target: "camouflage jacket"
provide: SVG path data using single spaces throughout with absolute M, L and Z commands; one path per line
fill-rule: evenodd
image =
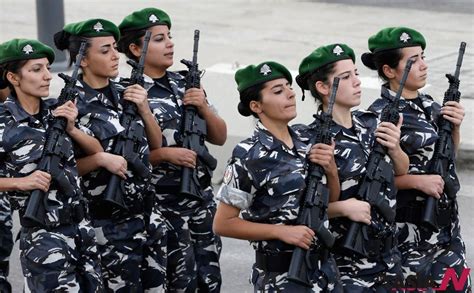
M 298 216 L 303 191 L 306 186 L 305 179 L 306 175 L 305 162 L 307 148 L 306 144 L 302 143 L 294 131 L 289 127 L 290 133 L 293 139 L 294 146 L 291 150 L 284 144 L 278 140 L 258 120 L 253 136 L 239 143 L 234 149 L 225 172 L 223 183 L 217 195 L 217 199 L 241 210 L 243 219 L 253 222 L 271 224 L 277 224 L 294 225 Z M 292 250 L 292 246 L 277 240 L 251 241 L 254 248 L 259 251 L 270 253 Z
M 0 105 L 0 173 L 1 177 L 24 177 L 29 175 L 35 171 L 42 155 L 50 120 L 53 118 L 51 108 L 58 101 L 54 99 L 42 100 L 40 104 L 39 120 L 25 111 L 15 97 L 9 96 L 5 102 Z M 49 209 L 47 213 L 47 222 L 54 226 L 58 221 L 57 211 L 71 204 L 77 204 L 82 198 L 82 193 L 80 187 L 80 181 L 77 170 L 72 141 L 70 137 L 66 135 L 66 159 L 59 162 L 59 170 L 58 174 L 52 174 L 52 179 L 49 191 L 47 193 Z M 13 191 L 8 193 L 12 205 L 12 209 L 21 209 L 25 206 L 27 197 L 30 195 L 31 191 Z M 73 189 L 72 195 L 61 190 L 55 179 L 63 176 Z M 85 128 L 80 129 L 87 132 Z
M 182 100 L 185 92 L 185 77 L 180 73 L 167 71 L 167 76 L 171 89 L 145 75 L 145 88 L 148 92 L 149 104 L 155 117 L 161 128 L 163 134 L 162 147 L 180 147 L 183 141 L 182 130 L 182 120 L 184 108 Z M 181 167 L 167 162 L 164 162 L 154 167 L 153 172 L 152 183 L 158 186 L 179 186 L 181 178 Z M 198 161 L 197 167 L 198 169 L 198 177 L 204 181 L 210 182 L 212 175 L 212 171 Z M 217 113 L 216 109 L 207 101 L 213 111 Z M 205 188 L 209 186 L 201 186 Z
M 108 97 L 90 87 L 80 79 L 77 84 L 79 95 L 77 102 L 77 106 L 79 113 L 78 118 L 80 124 L 90 129 L 94 137 L 99 140 L 105 152 L 112 153 L 120 133 L 125 130 L 120 123 L 120 118 L 123 108 L 121 102 L 122 93 L 124 89 L 121 85 L 110 81 L 110 86 L 112 93 L 112 97 Z M 130 164 L 127 173 L 127 178 L 123 183 L 123 192 L 127 195 L 124 199 L 127 206 L 141 202 L 149 183 L 150 178 L 143 178 L 135 174 Z M 112 174 L 103 168 L 100 168 L 83 176 L 83 187 L 88 198 L 93 200 L 103 196 L 105 190 Z M 134 150 L 139 156 L 140 160 L 151 170 L 151 166 L 148 159 L 149 155 L 148 143 L 143 122 L 139 115 L 133 122 L 139 130 L 145 134 L 141 140 L 135 143 Z
M 359 189 L 361 180 L 365 177 L 366 166 L 375 138 L 374 132 L 378 125 L 379 120 L 373 113 L 365 111 L 356 111 L 352 112 L 353 129 L 348 129 L 336 123 L 331 127 L 331 134 L 334 139 L 336 144 L 334 154 L 336 164 L 338 169 L 341 191 L 339 200 L 345 200 L 356 197 Z M 337 240 L 341 239 L 347 232 L 351 222 L 348 218 L 334 218 L 330 219 L 331 229 Z M 396 201 L 394 181 L 393 176 L 391 181 L 385 192 L 381 192 L 380 196 L 384 198 L 393 209 L 395 209 Z M 305 142 L 310 140 L 315 135 L 315 130 L 320 124 L 318 120 L 316 120 L 309 125 L 307 133 L 301 132 L 300 134 Z M 373 219 L 383 224 L 383 231 L 393 233 L 395 229 L 395 224 L 389 225 L 382 217 L 376 213 L 372 213 Z M 384 159 L 388 162 L 392 162 L 387 154 Z
M 424 174 L 428 173 L 438 136 L 437 132 L 438 128 L 436 123 L 440 114 L 440 105 L 434 101 L 432 97 L 420 93 L 418 97 L 421 101 L 423 108 L 421 108 L 414 102 L 401 97 L 399 110 L 403 115 L 403 124 L 401 128 L 401 134 L 400 143 L 403 150 L 409 157 L 409 174 Z M 382 86 L 381 98 L 377 99 L 367 110 L 380 114 L 389 101 L 393 99 L 396 94 L 390 90 L 386 86 Z M 454 163 L 449 165 L 449 175 L 455 187 L 455 190 L 459 190 L 459 182 L 456 173 Z M 425 197 L 411 197 L 411 200 L 424 201 Z M 399 201 L 398 204 L 402 206 L 409 203 Z M 403 201 L 408 200 L 404 196 Z

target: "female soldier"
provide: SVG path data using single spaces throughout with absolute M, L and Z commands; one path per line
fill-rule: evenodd
M 81 41 L 88 42 L 85 56 L 81 62 L 82 74 L 79 79 L 80 94 L 77 104 L 79 111 L 80 123 L 90 129 L 106 151 L 78 160 L 79 172 L 84 175 L 84 189 L 90 201 L 90 211 L 93 225 L 96 229 L 105 285 L 108 291 L 121 292 L 129 292 L 136 289 L 141 292 L 140 268 L 144 257 L 143 252 L 146 239 L 144 214 L 148 199 L 145 197 L 150 177 L 139 174 L 151 174 L 151 168 L 148 161 L 149 152 L 148 145 L 154 150 L 161 145 L 161 131 L 148 106 L 146 91 L 139 85 L 132 85 L 125 89 L 109 80 L 118 76 L 119 53 L 115 47 L 120 35 L 119 30 L 112 22 L 102 19 L 92 19 L 67 25 L 55 35 L 55 43 L 58 49 L 68 49 L 72 61 L 77 56 Z M 125 131 L 120 119 L 123 114 L 124 100 L 137 104 L 138 114 L 129 127 L 134 129 L 133 133 L 136 137 L 131 152 L 125 159 L 121 154 L 114 154 L 114 148 L 121 139 L 121 133 Z M 126 209 L 121 208 L 104 199 L 109 187 L 110 173 L 120 176 L 123 183 L 116 187 L 116 192 L 120 193 Z M 132 161 L 126 162 L 136 155 L 139 159 L 138 165 Z
M 94 231 L 86 217 L 86 209 L 80 188 L 72 146 L 72 140 L 87 154 L 93 154 L 102 149 L 96 140 L 75 127 L 75 120 L 77 116 L 77 110 L 73 102 L 68 102 L 52 111 L 55 100 L 40 100 L 49 95 L 49 87 L 52 77 L 48 69 L 55 57 L 51 48 L 35 40 L 14 39 L 0 45 L 0 70 L 2 82 L 6 82 L 10 88 L 11 94 L 0 108 L 0 146 L 1 174 L 8 178 L 3 180 L 2 191 L 8 191 L 12 207 L 19 210 L 22 227 L 20 237 L 20 256 L 23 273 L 26 278 L 26 291 L 35 292 L 69 291 L 102 292 L 103 288 Z M 43 152 L 48 124 L 53 115 L 67 118 L 66 139 L 64 144 L 65 158 L 61 160 L 59 168 L 63 172 L 55 176 L 64 176 L 61 181 L 68 183 L 71 188 L 67 192 L 52 179 L 50 174 L 36 169 Z M 47 198 L 46 212 L 43 225 L 34 223 L 23 217 L 30 192 L 37 189 L 41 190 Z
M 464 108 L 458 102 L 449 102 L 442 107 L 429 96 L 418 91 L 426 84 L 428 66 L 424 60 L 425 39 L 420 33 L 412 29 L 403 27 L 384 28 L 368 40 L 370 53 L 362 54 L 362 62 L 371 69 L 377 70 L 379 75 L 386 83 L 382 86 L 381 97 L 370 106 L 369 110 L 379 113 L 392 98 L 398 89 L 398 84 L 407 60 L 412 59 L 414 62 L 402 93 L 400 107 L 404 120 L 401 130 L 401 146 L 408 155 L 410 161 L 408 174 L 396 178 L 396 185 L 399 190 L 397 194 L 397 222 L 400 230 L 398 240 L 400 250 L 402 254 L 402 264 L 408 287 L 438 287 L 448 267 L 454 268 L 459 276 L 467 266 L 465 260 L 465 247 L 460 234 L 459 218 L 456 199 L 449 201 L 451 215 L 443 216 L 447 221 L 438 233 L 423 229 L 420 225 L 425 200 L 427 196 L 438 198 L 443 195 L 445 179 L 428 173 L 438 135 L 437 118 L 441 115 L 454 125 L 452 137 L 456 150 L 460 139 L 460 126 L 464 116 Z M 455 194 L 459 189 L 459 184 L 455 170 L 454 161 L 449 167 L 449 175 Z M 465 285 L 463 292 L 470 286 L 470 279 Z
M 375 139 L 388 149 L 388 156 L 384 159 L 388 162 L 392 161 L 395 174 L 405 174 L 408 166 L 408 159 L 399 146 L 400 122 L 397 126 L 383 121 L 377 129 L 378 120 L 375 114 L 361 111 L 351 112 L 351 108 L 360 105 L 361 90 L 353 50 L 345 44 L 333 44 L 318 48 L 302 60 L 296 80 L 303 90 L 309 90 L 316 101 L 323 104 L 319 111 L 327 109 L 333 78 L 338 76 L 340 80 L 332 115 L 334 123 L 330 130 L 336 142 L 335 155 L 341 189 L 340 200 L 329 204 L 328 213 L 330 218 L 331 230 L 335 233 L 336 239 L 334 254 L 341 276 L 345 292 L 390 292 L 395 283 L 402 281 L 399 252 L 394 241 L 396 223 L 389 223 L 375 212 L 371 212 L 369 203 L 356 198 L 360 181 L 365 174 L 368 157 Z M 341 249 L 341 244 L 352 221 L 370 225 L 368 239 L 364 244 L 369 256 L 363 257 L 354 256 Z M 388 184 L 386 191 L 381 191 L 380 195 L 391 208 L 395 208 L 393 179 Z M 307 140 L 312 137 L 319 124 L 317 120 L 301 133 Z
M 145 62 L 145 87 L 148 92 L 150 106 L 163 132 L 163 147 L 151 153 L 150 161 L 154 167 L 152 180 L 155 187 L 157 203 L 165 218 L 169 230 L 167 242 L 168 259 L 167 270 L 167 282 L 171 291 L 187 289 L 190 293 L 198 289 L 207 292 L 219 292 L 221 281 L 219 259 L 221 247 L 220 239 L 212 231 L 212 222 L 215 212 L 215 205 L 211 183 L 212 171 L 210 167 L 204 164 L 194 151 L 181 147 L 183 142 L 182 123 L 184 106 L 191 105 L 196 107 L 207 128 L 207 141 L 214 144 L 222 145 L 226 139 L 226 124 L 217 114 L 216 110 L 209 102 L 202 88 L 194 88 L 184 91 L 185 81 L 183 74 L 167 71 L 173 64 L 174 45 L 170 35 L 171 20 L 164 11 L 154 8 L 146 8 L 126 16 L 119 26 L 122 36 L 118 49 L 130 58 L 137 61 L 140 56 L 144 33 L 148 30 L 152 32 Z M 182 167 L 195 168 L 199 181 L 201 197 L 198 198 L 180 193 L 181 172 Z
M 323 290 L 327 291 L 342 292 L 334 260 L 330 256 L 324 276 L 316 269 L 312 272 L 314 285 L 314 290 L 289 282 L 286 278 L 295 245 L 304 249 L 314 249 L 315 233 L 305 225 L 295 225 L 303 195 L 301 191 L 305 189 L 305 163 L 307 146 L 301 142 L 287 123 L 296 117 L 296 107 L 295 94 L 291 87 L 292 78 L 290 72 L 282 65 L 271 61 L 255 65 L 251 65 L 236 72 L 235 77 L 240 94 L 239 113 L 244 116 L 254 115 L 258 120 L 253 136 L 241 142 L 235 147 L 224 177 L 224 182 L 218 194 L 220 202 L 214 222 L 214 229 L 218 234 L 229 237 L 250 240 L 256 252 L 256 263 L 253 268 L 252 281 L 256 292 L 302 292 Z M 325 169 L 333 197 L 337 198 L 339 190 L 336 166 L 333 157 L 333 146 L 321 144 L 319 149 L 320 155 L 314 158 L 316 163 L 320 163 Z M 314 250 L 314 260 L 318 260 L 318 252 Z M 238 218 L 242 210 L 242 218 Z

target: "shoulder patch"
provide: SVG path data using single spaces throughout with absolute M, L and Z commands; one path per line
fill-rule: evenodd
M 228 165 L 224 173 L 223 182 L 224 184 L 228 184 L 232 179 L 233 177 L 233 170 L 232 165 Z

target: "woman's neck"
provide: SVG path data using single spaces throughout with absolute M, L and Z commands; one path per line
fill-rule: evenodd
M 94 89 L 98 89 L 103 88 L 109 85 L 109 79 L 108 77 L 102 78 L 96 77 L 98 76 L 93 76 L 90 74 L 86 74 L 84 73 L 82 78 L 84 82 L 92 88 Z
M 418 90 L 412 91 L 414 90 L 410 90 L 405 87 L 404 87 L 402 91 L 402 92 L 401 96 L 406 99 L 414 99 L 418 97 Z M 395 92 L 395 93 L 398 92 L 399 86 L 400 86 L 398 82 L 394 80 L 391 80 L 389 84 L 391 90 Z
M 346 128 L 351 128 L 352 126 L 352 119 L 351 108 L 343 107 L 340 106 L 336 104 L 334 104 L 332 115 L 333 116 L 333 120 L 338 124 Z M 327 109 L 324 110 L 327 111 Z
M 262 121 L 262 123 L 273 136 L 284 143 L 284 144 L 290 148 L 293 148 L 293 141 L 290 133 L 288 129 L 288 123 L 286 122 L 265 121 L 265 119 L 260 121 Z
M 41 98 L 39 97 L 35 97 L 23 95 L 18 95 L 17 98 L 21 106 L 28 114 L 33 115 L 38 114 L 40 110 L 40 104 Z
M 148 67 L 150 66 L 146 67 L 145 66 L 144 72 L 146 75 L 153 79 L 157 79 L 163 77 L 166 73 L 166 69 L 154 67 Z

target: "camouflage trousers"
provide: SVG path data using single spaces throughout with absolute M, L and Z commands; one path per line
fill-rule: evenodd
M 334 259 L 331 255 L 324 263 L 318 265 L 318 269 L 312 272 L 313 287 L 309 288 L 299 284 L 287 280 L 287 272 L 282 273 L 280 272 L 267 272 L 253 265 L 250 281 L 254 288 L 254 293 L 262 293 L 285 292 L 291 293 L 296 292 L 328 292 L 339 293 L 343 292 L 338 269 Z
M 373 292 L 382 293 L 396 292 L 396 288 L 400 288 L 400 286 L 403 282 L 403 274 L 401 264 L 401 255 L 396 247 L 391 250 L 381 255 L 378 259 L 370 260 L 366 258 L 354 258 L 341 255 L 336 255 L 336 260 L 341 276 L 341 281 L 343 286 L 344 292 L 365 293 Z
M 104 289 L 101 275 L 99 255 L 97 250 L 96 241 L 94 230 L 87 220 L 82 220 L 79 224 L 71 225 L 65 225 L 46 230 L 42 228 L 22 228 L 20 236 L 20 258 L 23 274 L 25 277 L 25 292 L 104 292 Z
M 106 292 L 142 292 L 141 271 L 141 267 L 143 260 L 143 252 L 146 239 L 145 230 L 145 222 L 142 215 L 134 215 L 124 219 L 116 220 L 109 219 L 99 220 L 93 220 L 93 224 L 97 239 L 97 244 L 101 259 L 102 271 Z
M 11 292 L 11 287 L 7 279 L 9 272 L 9 260 L 12 250 L 13 246 L 12 223 L 12 219 L 10 205 L 8 198 L 5 193 L 0 193 L 0 293 Z
M 155 204 L 152 209 L 150 215 L 146 217 L 146 243 L 144 248 L 142 268 L 142 281 L 144 292 L 150 293 L 165 292 L 167 263 L 167 229 L 164 216 L 162 214 L 159 210 L 157 205 Z
M 177 211 L 170 210 L 169 207 L 159 206 L 162 213 L 166 220 L 167 230 L 167 290 L 170 292 L 220 292 L 221 281 L 221 276 L 219 264 L 219 259 L 222 246 L 220 238 L 213 233 L 212 226 L 213 220 L 216 210 L 216 205 L 214 201 L 195 207 L 196 208 Z
M 405 279 L 405 286 L 413 288 L 427 288 L 427 292 L 435 292 L 434 288 L 439 288 L 448 268 L 455 270 L 458 278 L 461 277 L 463 270 L 469 268 L 466 262 L 465 245 L 460 234 L 459 218 L 458 218 L 449 226 L 441 229 L 439 233 L 432 233 L 414 224 L 408 223 L 398 223 L 399 229 L 399 246 L 402 256 L 402 266 Z M 472 288 L 471 278 L 469 276 L 461 292 L 471 292 Z M 454 292 L 453 282 L 449 282 L 448 288 L 446 292 Z

